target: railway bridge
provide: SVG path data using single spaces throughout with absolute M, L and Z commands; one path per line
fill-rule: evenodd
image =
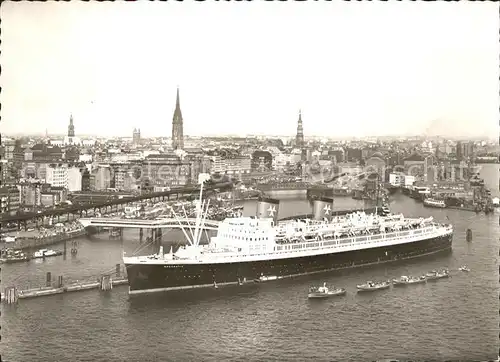
M 33 212 L 23 213 L 15 215 L 7 215 L 0 217 L 0 227 L 6 228 L 8 224 L 16 224 L 19 230 L 23 227 L 28 230 L 28 224 L 32 223 L 36 227 L 43 223 L 46 218 L 57 218 L 58 223 L 61 216 L 67 216 L 67 220 L 70 220 L 73 214 L 73 218 L 87 216 L 89 211 L 103 213 L 117 211 L 120 207 L 137 202 L 149 200 L 156 202 L 181 199 L 189 197 L 197 197 L 200 189 L 199 185 L 173 189 L 169 191 L 153 192 L 135 196 L 116 198 L 111 198 L 108 200 L 97 202 L 69 205 L 67 207 Z M 208 185 L 204 185 L 204 191 L 208 191 L 205 195 L 206 197 L 209 193 L 228 191 L 233 189 L 233 182 L 223 182 Z

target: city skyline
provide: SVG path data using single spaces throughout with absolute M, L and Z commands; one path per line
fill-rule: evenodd
M 250 3 L 244 19 L 236 6 L 229 4 L 148 4 L 144 4 L 7 3 L 2 7 L 4 24 L 2 63 L 4 67 L 2 102 L 2 133 L 57 133 L 63 134 L 72 113 L 78 134 L 99 134 L 105 136 L 131 136 L 134 128 L 140 128 L 143 137 L 170 137 L 177 86 L 182 94 L 182 114 L 185 135 L 250 134 L 280 134 L 295 137 L 299 109 L 304 123 L 304 136 L 355 137 L 428 134 L 455 137 L 495 137 L 498 132 L 498 45 L 497 38 L 498 18 L 486 8 L 464 3 L 451 9 L 437 4 L 431 6 L 402 3 L 385 10 L 369 4 L 344 5 L 327 3 L 305 4 L 302 8 L 272 4 Z M 287 16 L 280 24 L 280 35 L 272 32 L 274 12 L 278 7 Z M 206 32 L 194 34 L 189 30 L 195 25 L 206 27 Z M 135 33 L 126 25 L 134 21 L 140 25 Z M 230 38 L 229 27 L 241 38 Z M 252 26 L 258 17 L 260 28 Z

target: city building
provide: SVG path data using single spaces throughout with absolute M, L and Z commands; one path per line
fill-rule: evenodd
M 53 187 L 57 187 L 68 188 L 68 165 L 64 163 L 58 164 L 51 164 L 47 167 L 46 172 L 45 182 Z
M 173 117 L 172 126 L 172 147 L 174 150 L 179 149 L 183 149 L 184 147 L 183 121 L 181 109 L 180 107 L 179 88 L 177 88 L 176 104 Z
M 258 150 L 254 152 L 253 151 L 251 162 L 251 170 L 254 171 L 264 172 L 265 171 L 271 171 L 273 168 L 273 157 L 271 153 L 268 151 Z
M 175 154 L 160 154 L 156 155 L 148 155 L 143 162 L 142 166 L 141 189 L 146 190 L 153 190 L 155 186 L 158 187 L 184 186 L 196 182 L 196 178 L 193 178 L 193 168 L 192 162 Z
M 24 148 L 20 148 L 16 150 L 15 161 L 16 161 L 22 164 L 24 162 L 59 162 L 63 160 L 63 152 L 60 147 L 46 144 L 44 143 L 39 143 L 30 147 Z
M 19 202 L 22 208 L 26 208 L 30 209 L 41 205 L 41 193 L 44 188 L 49 187 L 43 181 L 37 180 L 21 181 L 17 187 L 19 191 Z
M 141 133 L 139 128 L 134 128 L 132 140 L 133 144 L 139 144 L 141 139 Z
M 88 153 L 84 153 L 86 154 L 79 154 L 79 156 L 78 161 L 80 162 L 89 163 L 93 162 L 93 155 Z
M 322 152 L 322 159 L 327 159 L 331 160 L 336 163 L 340 163 L 345 162 L 345 152 L 343 148 L 339 147 L 336 148 L 331 150 L 326 150 Z
M 11 169 L 11 164 L 5 159 L 0 159 L 0 185 L 5 185 L 6 183 L 10 183 L 12 178 Z
M 66 201 L 67 197 L 67 191 L 65 188 L 57 187 L 49 187 L 43 189 L 41 193 L 41 205 L 45 207 L 50 207 L 55 206 L 61 203 Z
M 14 215 L 20 208 L 20 194 L 18 188 L 14 187 L 0 187 L 0 214 L 9 214 Z
M 213 156 L 213 162 L 211 170 L 213 174 L 225 174 L 237 176 L 242 176 L 251 173 L 251 157 L 246 156 L 232 155 L 227 155 L 225 156 Z
M 68 162 L 75 162 L 79 161 L 80 157 L 80 152 L 78 148 L 79 147 L 73 146 L 67 146 L 64 153 L 64 159 Z
M 372 173 L 377 173 L 379 176 L 379 180 L 382 181 L 386 181 L 386 171 L 385 173 L 386 167 L 386 163 L 383 155 L 379 152 L 375 152 L 366 160 L 365 165 L 367 172 L 369 173 L 374 172 Z
M 347 147 L 345 150 L 345 161 L 348 162 L 354 162 L 362 160 L 363 158 L 362 150 L 358 148 Z
M 414 154 L 404 159 L 403 163 L 405 172 L 410 175 L 417 176 L 423 176 L 424 174 L 425 158 L 418 154 Z
M 474 143 L 472 142 L 464 142 L 458 141 L 456 145 L 456 156 L 457 160 L 468 160 L 473 158 L 474 156 Z
M 90 183 L 90 172 L 86 167 L 82 172 L 82 179 L 81 190 L 84 191 L 89 191 L 91 190 Z
M 393 186 L 400 187 L 405 185 L 405 175 L 402 173 L 390 173 L 389 176 L 389 184 Z
M 116 163 L 114 164 L 110 164 L 112 170 L 111 175 L 111 183 L 110 187 L 118 190 L 119 191 L 132 191 L 137 189 L 136 184 L 136 178 L 138 181 L 139 177 L 133 177 L 137 175 L 133 174 L 134 169 L 142 170 L 142 164 L 132 164 Z
M 89 185 L 90 191 L 100 191 L 107 190 L 111 188 L 111 169 L 110 165 L 101 164 L 94 167 L 90 173 L 89 178 Z
M 279 152 L 281 153 L 275 154 L 273 155 L 273 159 L 272 170 L 274 171 L 281 172 L 285 170 L 288 167 L 295 164 L 292 159 L 292 155 L 283 153 Z
M 434 155 L 429 155 L 424 158 L 424 173 L 423 178 L 424 176 L 424 181 L 428 182 L 432 182 L 436 181 L 439 176 L 437 171 L 436 173 L 436 169 L 435 165 L 436 161 Z
M 67 171 L 68 175 L 67 189 L 70 192 L 82 191 L 82 172 L 84 171 L 81 167 L 75 166 L 70 166 Z
M 8 161 L 13 161 L 14 159 L 14 151 L 16 148 L 16 144 L 13 140 L 2 137 L 2 142 L 3 152 L 2 159 L 4 159 Z

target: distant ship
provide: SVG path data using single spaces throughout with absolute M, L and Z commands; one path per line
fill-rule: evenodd
M 212 237 L 208 245 L 200 245 L 200 238 L 208 206 L 202 198 L 202 185 L 196 213 L 196 227 L 192 230 L 182 230 L 190 243 L 175 252 L 164 253 L 161 246 L 158 254 L 146 256 L 122 256 L 127 270 L 130 294 L 204 287 L 217 287 L 232 284 L 239 285 L 249 282 L 261 282 L 371 264 L 383 263 L 401 259 L 408 259 L 450 250 L 452 246 L 453 229 L 452 225 L 434 222 L 432 218 L 406 218 L 401 214 L 380 215 L 357 212 L 339 216 L 332 216 L 332 199 L 320 198 L 314 201 L 312 218 L 290 220 L 278 222 L 279 201 L 272 199 L 259 199 L 255 217 L 245 217 L 227 218 L 219 224 L 216 237 Z
M 438 200 L 431 198 L 425 198 L 423 202 L 424 206 L 430 207 L 441 208 L 446 208 L 446 204 L 444 200 Z

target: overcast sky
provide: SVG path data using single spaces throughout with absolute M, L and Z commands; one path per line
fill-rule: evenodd
M 298 113 L 302 109 L 305 135 L 346 136 L 429 133 L 455 136 L 498 135 L 498 25 L 498 7 L 495 3 L 345 2 L 274 3 L 268 2 L 192 2 L 86 3 L 73 1 L 66 3 L 6 2 L 1 8 L 2 27 L 1 128 L 7 134 L 15 132 L 66 133 L 70 112 L 74 115 L 76 134 L 131 135 L 134 127 L 140 127 L 144 136 L 170 136 L 176 88 L 180 89 L 185 134 L 266 134 L 295 135 Z

